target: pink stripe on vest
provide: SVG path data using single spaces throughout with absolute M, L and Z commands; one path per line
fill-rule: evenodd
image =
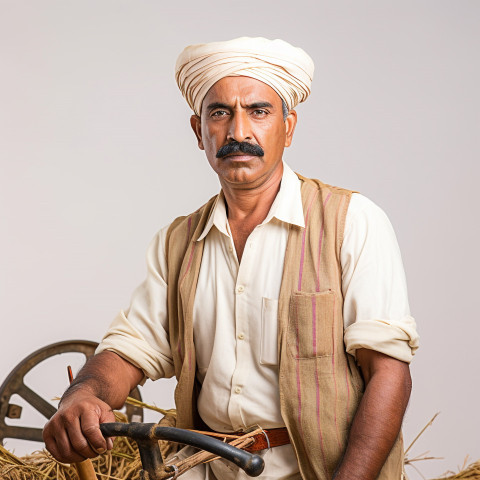
M 299 274 L 298 289 L 300 292 L 302 289 L 302 280 L 304 263 L 305 245 L 306 232 L 308 227 L 308 222 L 310 210 L 318 194 L 318 190 L 316 190 L 313 195 L 308 207 L 305 219 L 305 228 L 303 232 L 302 239 L 302 246 L 300 264 Z
M 322 461 L 325 474 L 328 475 L 324 446 L 323 436 L 321 427 L 320 416 L 320 389 L 318 373 L 318 367 L 316 362 L 315 364 L 315 371 L 316 393 L 316 408 L 317 424 L 321 450 L 322 456 Z M 316 297 L 312 296 L 312 323 L 313 345 L 313 354 L 315 357 L 317 353 L 316 330 Z
M 302 436 L 302 440 L 304 436 L 303 431 L 301 420 L 302 399 L 301 392 L 300 369 L 300 362 L 296 361 L 296 375 L 297 391 L 298 409 L 298 413 L 297 417 L 301 438 Z M 299 356 L 299 347 L 298 312 L 296 306 L 295 311 L 295 315 L 296 337 L 296 344 L 297 360 Z
M 316 291 L 319 292 L 320 290 L 320 262 L 321 258 L 322 248 L 324 233 L 324 218 L 322 218 L 322 222 L 320 234 L 319 245 L 318 253 L 317 268 L 317 274 Z M 327 196 L 324 202 L 323 207 L 325 208 L 332 194 L 331 195 L 331 191 Z

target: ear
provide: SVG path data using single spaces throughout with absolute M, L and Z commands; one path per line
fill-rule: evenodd
M 198 147 L 202 150 L 204 150 L 204 146 L 202 141 L 201 126 L 201 120 L 199 116 L 197 115 L 192 115 L 190 119 L 190 123 L 193 130 L 197 139 Z
M 297 114 L 295 110 L 290 110 L 285 120 L 286 135 L 285 142 L 285 147 L 289 147 L 290 146 L 292 142 L 293 136 L 297 121 Z

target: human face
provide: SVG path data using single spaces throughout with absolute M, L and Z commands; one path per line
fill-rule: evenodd
M 296 113 L 292 110 L 284 121 L 281 98 L 271 87 L 260 81 L 249 77 L 225 77 L 214 84 L 203 99 L 201 117 L 194 115 L 191 119 L 191 125 L 197 137 L 199 148 L 205 151 L 208 161 L 219 177 L 222 187 L 249 189 L 259 187 L 273 177 L 281 177 L 283 149 L 290 146 L 296 122 Z M 221 148 L 236 142 L 244 142 L 254 146 L 253 151 L 246 152 L 240 151 L 231 152 L 226 155 L 222 154 Z

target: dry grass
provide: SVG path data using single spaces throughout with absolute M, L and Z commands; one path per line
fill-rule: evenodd
M 450 471 L 446 472 L 443 476 L 430 480 L 460 480 L 464 479 L 475 480 L 480 480 L 480 460 L 473 463 L 468 464 L 468 456 L 467 456 L 462 467 L 460 467 L 458 473 Z M 407 448 L 405 451 L 405 465 L 413 467 L 423 478 L 425 478 L 418 469 L 415 464 L 420 461 L 440 459 L 440 457 L 436 457 L 430 456 L 428 451 L 414 457 L 409 457 L 409 453 L 414 445 L 421 436 L 433 423 L 439 414 L 438 411 L 427 424 L 423 428 Z
M 20 458 L 15 455 L 0 445 L 0 478 L 6 480 L 79 480 L 76 469 L 71 465 L 63 464 L 55 460 L 46 450 L 38 451 Z M 113 450 L 92 460 L 93 465 L 99 480 L 138 480 L 141 467 L 139 452 L 135 442 L 123 437 L 119 437 L 115 439 Z M 467 458 L 458 473 L 448 472 L 443 476 L 432 480 L 480 480 L 480 460 L 469 464 Z M 417 462 L 438 458 L 425 453 L 411 457 L 410 452 L 414 444 L 427 428 L 431 426 L 438 414 L 436 414 L 421 431 L 406 450 L 405 465 L 410 466 L 417 470 Z M 165 426 L 175 426 L 175 410 L 165 410 L 130 398 L 128 402 L 146 409 L 149 409 L 165 415 L 159 423 Z M 167 442 L 163 441 L 159 443 L 164 459 L 171 451 L 172 445 Z M 124 414 L 116 412 L 117 421 L 127 421 Z M 203 459 L 209 461 L 211 457 Z
M 13 460 L 11 453 L 7 456 L 2 446 L 0 453 L 0 478 L 7 480 L 79 480 L 76 469 L 72 466 L 58 462 L 45 450 L 39 451 L 21 458 Z M 140 461 L 136 447 L 123 438 L 115 441 L 114 450 L 92 460 L 93 465 L 99 479 L 121 480 L 138 478 L 138 473 L 140 469 Z
M 461 467 L 458 473 L 450 472 L 446 472 L 445 476 L 437 478 L 431 480 L 461 480 L 465 479 L 472 480 L 480 480 L 480 460 L 473 463 L 467 465 L 468 456 L 463 467 Z
M 38 451 L 26 456 L 19 458 L 0 445 L 0 478 L 7 480 L 79 480 L 76 469 L 71 465 L 58 462 L 45 450 Z M 134 480 L 138 478 L 141 465 L 139 454 L 135 442 L 123 437 L 117 437 L 114 442 L 114 446 L 112 450 L 92 460 L 93 465 L 99 480 Z M 126 417 L 122 414 L 116 411 L 117 421 L 125 421 Z

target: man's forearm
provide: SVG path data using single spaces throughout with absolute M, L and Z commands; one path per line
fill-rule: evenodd
M 105 351 L 89 359 L 62 397 L 61 403 L 70 397 L 82 391 L 87 391 L 114 408 L 121 408 L 130 391 L 142 380 L 142 372 L 113 352 Z
M 374 480 L 378 475 L 399 433 L 411 390 L 411 382 L 408 365 L 388 357 L 384 356 L 379 358 L 383 368 L 363 369 L 367 384 L 365 392 L 353 421 L 345 454 L 334 478 L 338 480 Z M 379 356 L 383 355 L 375 352 L 368 353 Z
M 106 351 L 91 358 L 79 373 L 77 377 L 62 397 L 58 410 L 44 427 L 43 436 L 47 448 L 57 460 L 64 462 L 78 462 L 90 457 L 94 457 L 112 446 L 112 439 L 105 439 L 100 431 L 100 423 L 116 421 L 112 409 L 122 407 L 126 398 L 131 390 L 141 381 L 143 374 L 140 370 L 114 353 Z

